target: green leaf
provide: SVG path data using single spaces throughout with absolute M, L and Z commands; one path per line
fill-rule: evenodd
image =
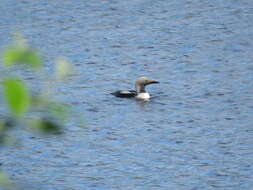
M 10 66 L 14 64 L 15 62 L 21 58 L 21 54 L 19 49 L 17 49 L 11 48 L 13 49 L 8 49 L 4 52 L 3 57 L 3 62 L 4 62 L 6 66 Z
M 10 48 L 6 49 L 3 55 L 3 61 L 6 67 L 7 66 L 12 66 L 16 64 L 22 64 L 29 65 L 35 68 L 41 66 L 42 60 L 40 56 L 37 52 L 32 49 L 31 49 L 24 47 L 20 47 L 18 48 Z
M 47 98 L 40 96 L 36 95 L 32 95 L 31 102 L 31 104 L 32 108 L 36 108 L 45 113 L 46 113 L 52 117 L 57 119 L 61 121 L 63 121 L 67 119 L 71 108 L 70 105 L 61 103 L 59 102 L 52 101 L 47 99 Z
M 7 102 L 9 108 L 13 115 L 18 116 L 20 116 L 26 113 L 28 110 L 29 109 L 31 100 L 29 91 L 28 90 L 26 87 L 24 82 L 20 80 L 12 78 L 8 79 L 7 78 L 4 82 L 4 92 L 5 98 Z
M 65 105 L 55 102 L 53 102 L 49 105 L 47 106 L 49 106 L 48 109 L 49 107 L 48 112 L 54 117 L 55 117 L 60 120 L 64 121 L 66 119 L 68 114 L 67 107 Z M 70 107 L 69 108 L 70 110 Z
M 42 61 L 40 56 L 38 52 L 34 51 L 35 50 L 28 49 L 25 54 L 24 57 L 24 63 L 26 63 L 32 66 L 33 67 L 37 67 L 41 66 Z
M 68 59 L 60 58 L 56 60 L 55 69 L 55 74 L 58 79 L 62 79 L 66 77 L 71 74 L 72 70 L 72 68 L 68 61 L 66 60 Z
M 37 131 L 42 132 L 42 134 L 49 135 L 53 134 L 58 135 L 63 133 L 61 132 L 63 132 L 61 128 L 63 127 L 61 126 L 53 120 L 48 118 L 38 118 L 40 119 L 33 120 L 30 126 L 30 128 Z

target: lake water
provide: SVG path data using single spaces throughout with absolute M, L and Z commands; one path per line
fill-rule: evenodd
M 29 189 L 44 190 L 109 190 L 114 189 L 133 190 L 250 190 L 253 186 L 253 34 L 253 1 L 247 0 L 180 0 L 130 0 L 126 1 L 106 0 L 81 0 L 69 1 L 65 0 L 43 1 L 24 0 L 20 1 L 1 0 L 0 5 L 0 46 L 2 50 L 10 42 L 13 31 L 21 31 L 28 39 L 30 44 L 41 51 L 44 56 L 46 68 L 51 73 L 55 58 L 65 56 L 74 67 L 75 73 L 64 83 L 56 84 L 58 93 L 63 100 L 73 105 L 78 117 L 70 119 L 63 137 L 42 138 L 27 132 L 20 132 L 21 146 L 1 149 L 0 166 L 7 171 L 11 178 Z M 134 89 L 134 80 L 140 76 L 146 76 L 161 82 L 157 85 L 151 85 L 147 89 L 152 95 L 150 102 L 142 102 L 131 99 L 122 99 L 111 96 L 110 92 L 121 89 Z M 80 118 L 85 121 L 82 127 L 78 126 Z M 49 85 L 42 82 L 37 81 L 39 85 Z

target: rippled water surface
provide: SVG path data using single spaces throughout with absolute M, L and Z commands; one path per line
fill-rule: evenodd
M 0 5 L 1 18 L 0 23 L 0 48 L 2 49 L 10 42 L 13 31 L 22 31 L 32 45 L 43 53 L 47 70 L 52 71 L 55 57 L 64 56 L 68 58 L 76 72 L 67 82 L 57 85 L 58 92 L 66 102 L 73 104 L 79 117 L 85 120 L 85 127 L 77 127 L 78 119 L 73 117 L 63 137 L 44 138 L 34 137 L 32 133 L 20 132 L 23 146 L 1 149 L 0 166 L 7 171 L 12 179 L 33 189 L 42 190 L 79 190 L 83 189 L 106 190 L 116 189 L 131 190 L 159 189 L 164 190 L 227 190 L 252 189 L 253 185 L 253 53 L 253 2 L 249 0 L 180 0 L 130 0 L 126 1 L 106 0 L 81 0 L 69 1 L 65 0 L 43 1 L 24 0 L 20 1 L 1 0 Z M 145 103 L 129 99 L 119 99 L 111 96 L 110 92 L 120 89 L 132 89 L 135 79 L 141 76 L 146 76 L 160 81 L 159 85 L 148 86 L 148 90 L 154 98 Z

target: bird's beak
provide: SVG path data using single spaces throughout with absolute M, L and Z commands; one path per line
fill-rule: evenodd
M 150 80 L 148 84 L 153 84 L 160 83 L 158 81 L 154 80 Z

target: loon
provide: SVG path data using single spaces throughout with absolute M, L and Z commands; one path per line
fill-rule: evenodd
M 135 83 L 135 90 L 119 90 L 115 92 L 111 93 L 113 95 L 117 97 L 124 98 L 131 98 L 135 97 L 135 98 L 143 100 L 149 100 L 150 96 L 150 94 L 149 93 L 145 91 L 145 86 L 151 84 L 159 83 L 158 81 L 152 80 L 146 77 L 141 77 L 137 79 Z

